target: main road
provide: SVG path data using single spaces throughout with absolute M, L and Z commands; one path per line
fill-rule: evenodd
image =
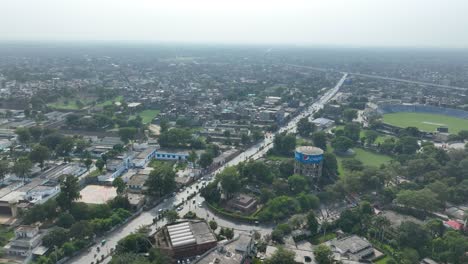
M 461 87 L 446 85 L 439 84 L 426 82 L 411 80 L 397 78 L 385 76 L 368 74 L 360 73 L 356 73 L 350 72 L 347 74 L 352 75 L 359 76 L 376 79 L 386 80 L 390 81 L 406 83 L 426 86 L 430 86 L 439 88 L 443 88 L 457 90 L 464 91 L 468 90 L 468 88 L 464 87 Z M 316 71 L 327 72 L 337 72 L 337 70 L 321 68 L 309 66 L 300 65 L 292 64 L 285 64 L 288 66 L 299 68 L 308 69 Z
M 158 216 L 160 210 L 172 209 L 176 205 L 187 200 L 188 196 L 196 192 L 196 196 L 178 213 L 182 215 L 190 210 L 194 211 L 201 217 L 215 218 L 219 225 L 225 227 L 231 227 L 239 231 L 245 231 L 256 230 L 263 234 L 270 233 L 273 227 L 265 225 L 252 225 L 240 223 L 216 217 L 203 207 L 197 205 L 203 202 L 203 198 L 199 195 L 198 191 L 202 186 L 202 182 L 197 182 L 181 191 L 174 196 L 159 204 L 150 210 L 142 212 L 141 214 L 119 228 L 98 239 L 106 240 L 105 245 L 100 247 L 99 253 L 97 250 L 97 245 L 93 246 L 89 251 L 85 251 L 69 260 L 69 263 L 85 264 L 96 263 L 96 259 L 103 254 L 108 254 L 112 248 L 116 246 L 118 241 L 144 226 L 151 226 L 154 230 L 157 226 L 153 225 L 153 219 Z M 236 165 L 244 161 L 251 159 L 255 160 L 265 155 L 267 151 L 273 147 L 274 134 L 267 134 L 263 140 L 241 153 L 212 173 L 213 176 L 222 171 L 225 167 Z M 339 90 L 348 75 L 344 72 L 342 77 L 334 87 L 328 91 L 319 99 L 300 114 L 291 120 L 276 133 L 289 132 L 295 132 L 298 121 L 302 118 L 311 115 L 323 107 Z M 166 221 L 162 220 L 157 222 L 158 227 L 164 225 Z M 108 257 L 105 262 L 110 261 Z

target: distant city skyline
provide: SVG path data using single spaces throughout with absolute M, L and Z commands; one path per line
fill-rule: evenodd
M 184 0 L 163 1 L 159 0 L 69 0 L 65 1 L 57 0 L 16 0 L 2 2 L 2 16 L 0 16 L 0 41 L 39 41 L 96 42 L 171 43 L 259 44 L 277 44 L 281 45 L 320 46 L 330 45 L 337 46 L 370 47 L 376 46 L 391 47 L 421 47 L 468 48 L 468 17 L 465 13 L 468 8 L 468 1 L 460 0 L 380 0 L 332 0 L 324 1 L 288 0 L 259 0 L 255 1 L 201 0 L 194 1 Z

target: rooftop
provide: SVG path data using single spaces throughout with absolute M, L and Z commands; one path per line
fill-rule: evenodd
M 310 146 L 301 146 L 296 148 L 296 152 L 299 152 L 306 155 L 321 155 L 325 152 L 321 149 L 316 147 Z

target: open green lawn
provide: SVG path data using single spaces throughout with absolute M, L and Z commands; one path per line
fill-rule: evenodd
M 375 262 L 377 264 L 386 264 L 389 260 L 390 262 L 391 258 L 387 256 L 384 257 Z
M 92 102 L 92 99 L 86 98 L 73 98 L 69 99 L 63 98 L 61 98 L 56 101 L 57 102 L 49 103 L 46 105 L 48 106 L 55 109 L 70 110 L 78 110 Z M 77 105 L 77 100 L 81 101 L 82 105 L 80 108 L 78 104 Z
M 138 115 L 142 118 L 142 122 L 145 124 L 149 123 L 158 115 L 160 111 L 158 110 L 145 110 L 143 111 L 138 113 Z
M 382 164 L 386 163 L 392 160 L 393 159 L 389 156 L 377 153 L 372 152 L 361 148 L 353 148 L 354 153 L 356 154 L 348 156 L 344 156 L 336 155 L 335 153 L 338 163 L 338 171 L 340 176 L 341 176 L 345 175 L 345 171 L 342 165 L 342 161 L 345 159 L 357 158 L 356 159 L 361 161 L 365 166 L 369 166 L 378 167 Z M 327 150 L 329 152 L 333 152 L 333 148 L 328 143 Z
M 123 96 L 118 96 L 112 99 L 107 100 L 103 102 L 96 104 L 96 106 L 102 106 L 100 107 L 107 106 L 113 104 L 113 103 L 119 101 L 117 102 L 122 102 L 123 100 Z
M 375 141 L 375 144 L 379 143 L 383 143 L 387 138 L 392 138 L 393 136 L 383 134 L 379 134 L 379 135 Z M 365 129 L 362 129 L 360 132 L 360 138 L 365 137 L 366 135 L 366 131 L 369 131 Z
M 444 126 L 448 127 L 450 133 L 457 133 L 461 130 L 466 130 L 468 127 L 468 120 L 444 115 L 423 113 L 403 112 L 398 113 L 391 113 L 383 115 L 383 122 L 392 125 L 405 128 L 411 126 L 416 127 L 423 131 L 431 132 L 435 131 L 437 127 Z

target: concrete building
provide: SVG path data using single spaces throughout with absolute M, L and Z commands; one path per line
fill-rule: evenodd
M 148 147 L 136 155 L 132 162 L 133 162 L 133 167 L 138 168 L 144 168 L 147 163 L 152 159 L 156 157 L 156 153 L 157 151 L 155 147 Z
M 368 259 L 368 260 L 372 259 L 375 255 L 373 246 L 365 239 L 355 235 L 347 237 L 331 240 L 326 243 L 331 247 L 332 251 L 347 259 L 354 260 L 358 261 L 364 259 Z
M 317 118 L 313 120 L 312 119 L 312 123 L 316 125 L 319 129 L 323 130 L 328 128 L 334 125 L 335 122 L 334 121 L 330 119 L 324 118 L 320 117 L 322 118 Z
M 130 192 L 139 193 L 143 192 L 145 183 L 149 176 L 148 174 L 144 174 L 138 173 L 134 175 L 133 175 L 127 183 L 129 193 Z
M 227 202 L 228 209 L 234 211 L 238 211 L 242 213 L 247 214 L 252 213 L 256 211 L 258 202 L 255 198 L 246 194 L 239 194 Z
M 41 241 L 41 235 L 38 227 L 34 226 L 28 226 L 24 225 L 16 228 L 15 233 L 15 238 L 8 243 L 4 248 L 8 255 L 13 256 L 21 257 L 25 258 L 30 256 L 33 249 L 39 245 Z
M 156 155 L 155 158 L 159 160 L 167 160 L 182 161 L 186 161 L 189 155 L 190 154 L 186 151 L 182 151 L 163 149 L 161 149 L 156 151 Z
M 323 158 L 323 150 L 319 148 L 310 146 L 301 146 L 296 148 L 295 152 L 295 156 L 294 173 L 302 175 L 310 178 L 312 182 L 316 182 L 320 178 L 322 174 Z
M 203 255 L 192 263 L 197 264 L 211 264 L 215 263 L 226 264 L 238 264 L 251 263 L 252 258 L 255 254 L 255 245 L 253 240 L 251 236 L 247 234 L 241 234 L 232 240 L 222 243 L 221 243 L 216 247 L 210 250 Z
M 175 260 L 191 258 L 192 257 L 203 254 L 217 245 L 217 241 L 216 236 L 205 221 L 187 221 L 168 225 L 157 232 L 154 237 L 155 243 L 155 247 L 157 247 L 168 254 Z

